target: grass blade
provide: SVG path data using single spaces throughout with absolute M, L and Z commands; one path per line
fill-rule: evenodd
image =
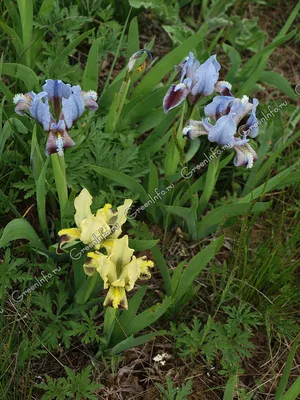
M 58 77 L 61 71 L 61 65 L 63 65 L 63 62 L 66 57 L 76 48 L 76 46 L 89 36 L 94 30 L 94 28 L 79 36 L 65 48 L 60 52 L 60 53 L 55 59 L 51 65 L 49 69 L 49 76 L 53 79 Z

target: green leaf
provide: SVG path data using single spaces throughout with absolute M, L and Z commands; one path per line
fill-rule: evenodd
M 275 38 L 273 42 L 262 50 L 257 53 L 245 64 L 240 73 L 240 77 L 248 77 L 244 83 L 240 88 L 236 95 L 238 97 L 244 94 L 249 95 L 253 89 L 255 84 L 260 78 L 261 74 L 264 70 L 267 65 L 269 57 L 275 49 L 289 40 L 296 34 L 296 29 L 289 34 L 282 38 L 277 39 Z
M 35 181 L 37 181 L 39 177 L 44 165 L 44 161 L 42 156 L 37 138 L 37 133 L 36 135 L 37 128 L 36 124 L 34 126 L 32 136 L 31 149 L 30 162 L 32 170 L 32 171 Z
M 3 154 L 7 140 L 9 139 L 11 135 L 18 133 L 22 133 L 25 134 L 28 132 L 26 127 L 25 127 L 21 121 L 16 118 L 11 118 L 7 121 L 6 121 L 3 127 L 0 137 L 0 156 Z
M 194 207 L 190 207 L 170 206 L 165 206 L 166 210 L 171 213 L 171 214 L 176 215 L 184 219 L 188 227 L 189 233 L 190 233 L 192 237 L 196 234 L 196 214 L 195 209 Z
M 224 400 L 233 400 L 234 398 L 234 390 L 237 383 L 237 375 L 230 377 L 226 385 L 224 394 L 223 399 Z
M 83 266 L 85 261 L 86 257 L 85 253 L 81 251 L 81 246 L 79 243 L 73 248 L 77 250 L 76 251 L 77 256 L 75 257 L 71 257 L 72 261 L 73 270 L 74 276 L 74 289 L 76 293 L 77 293 L 82 286 L 86 281 L 87 279 L 87 275 L 85 274 Z
M 168 335 L 168 331 L 162 330 L 143 335 L 136 338 L 132 336 L 129 337 L 120 343 L 119 343 L 111 349 L 107 350 L 107 355 L 112 356 L 120 353 L 131 348 L 137 347 L 154 339 L 158 336 Z
M 111 307 L 106 307 L 104 311 L 104 317 L 103 336 L 108 346 L 114 329 L 116 318 L 117 310 Z
M 89 299 L 96 285 L 97 281 L 99 281 L 100 277 L 101 276 L 97 273 L 92 274 L 94 275 L 88 277 L 85 281 L 82 281 L 83 283 L 79 289 L 77 291 L 75 295 L 75 299 L 76 303 L 82 305 L 86 303 Z
M 283 372 L 280 382 L 275 394 L 275 400 L 281 400 L 289 380 L 291 370 L 293 363 L 294 358 L 299 344 L 297 340 L 295 340 L 292 346 L 287 359 Z
M 48 17 L 51 12 L 55 2 L 55 0 L 43 0 L 43 2 L 39 11 L 39 16 L 44 17 L 44 18 Z
M 49 76 L 54 79 L 55 78 L 59 75 L 61 70 L 61 66 L 64 65 L 64 61 L 67 56 L 74 50 L 79 43 L 80 43 L 91 34 L 94 30 L 94 28 L 79 36 L 60 52 L 60 53 L 54 60 L 49 69 Z
M 259 81 L 263 83 L 266 83 L 276 87 L 282 92 L 289 96 L 292 100 L 296 101 L 297 100 L 297 96 L 290 84 L 283 76 L 278 73 L 274 71 L 265 71 L 261 73 Z
M 187 152 L 185 154 L 185 163 L 188 163 L 195 155 L 199 150 L 201 143 L 200 139 L 199 138 L 195 138 L 195 139 L 190 141 L 189 144 L 189 148 Z
M 4 22 L 0 21 L 0 29 L 1 27 L 3 31 L 10 36 L 11 40 L 11 42 L 14 46 L 18 55 L 20 55 L 23 51 L 23 44 L 20 38 L 16 32 L 7 25 Z
M 271 153 L 267 160 L 264 160 L 264 157 L 268 149 L 269 145 L 269 141 L 272 140 L 272 135 L 274 131 L 274 126 L 275 125 L 271 124 L 264 135 L 260 146 L 258 152 L 258 161 L 254 165 L 253 169 L 252 169 L 244 189 L 243 194 L 248 194 L 250 189 L 255 187 L 258 184 L 263 181 L 272 167 L 277 158 L 281 155 L 286 148 L 297 141 L 300 136 L 300 130 L 296 132 L 296 133 L 283 143 L 276 148 L 276 150 Z
M 198 277 L 200 273 L 215 256 L 221 247 L 224 240 L 224 236 L 222 236 L 217 239 L 213 241 L 205 248 L 200 251 L 197 255 L 193 257 L 184 270 L 179 281 L 176 292 L 174 293 L 173 300 L 174 303 L 178 301 L 186 292 L 190 290 L 193 284 L 194 280 Z
M 172 283 L 173 293 L 175 293 L 179 284 L 181 277 L 184 265 L 185 265 L 186 261 L 184 260 L 181 262 L 180 262 L 173 273 L 172 278 Z
M 147 286 L 145 285 L 140 287 L 131 299 L 129 300 L 128 309 L 123 311 L 118 319 L 117 317 L 117 322 L 115 325 L 113 333 L 111 339 L 111 345 L 117 344 L 126 337 L 126 332 L 129 328 L 132 319 L 135 318 L 144 296 L 147 290 Z
M 142 120 L 146 116 L 148 115 L 151 110 L 157 107 L 161 106 L 165 92 L 165 88 L 161 88 L 153 92 L 151 90 L 150 94 L 140 98 L 138 103 L 136 97 L 124 107 L 123 114 L 127 121 L 132 125 Z M 163 116 L 163 111 L 161 107 L 161 113 Z
M 28 240 L 31 245 L 39 249 L 45 249 L 45 247 L 34 229 L 28 221 L 24 219 L 14 219 L 6 225 L 4 229 L 3 234 L 0 240 L 0 248 L 4 247 L 10 242 L 16 240 Z
M 46 197 L 45 176 L 49 161 L 48 157 L 40 173 L 39 177 L 36 182 L 36 193 L 37 205 L 40 227 L 44 237 L 48 243 L 49 245 L 50 243 L 50 238 L 48 232 L 46 214 Z
M 206 178 L 202 194 L 199 201 L 199 205 L 197 213 L 199 217 L 203 214 L 213 193 L 218 176 L 218 172 L 219 161 L 220 157 L 218 156 L 212 160 L 209 164 L 208 169 L 206 174 Z
M 164 314 L 171 304 L 171 297 L 166 297 L 161 304 L 157 304 L 147 309 L 141 313 L 131 320 L 131 322 L 128 327 L 126 334 L 128 336 L 136 334 L 145 328 L 151 325 Z
M 22 218 L 22 216 L 14 205 L 1 189 L 0 190 L 0 199 L 1 203 L 2 203 L 6 206 L 14 213 L 17 218 Z
M 140 49 L 139 41 L 139 37 L 138 22 L 137 17 L 134 17 L 131 21 L 128 32 L 127 45 L 127 51 L 126 62 L 128 63 L 129 60 L 132 55 Z
M 225 79 L 231 82 L 235 81 L 235 79 L 240 68 L 241 62 L 241 57 L 238 51 L 233 47 L 224 43 L 223 46 L 224 51 L 228 56 L 231 62 L 231 66 L 226 75 Z
M 100 42 L 104 39 L 101 37 L 96 40 L 93 43 L 91 47 L 89 52 L 88 57 L 83 76 L 82 87 L 84 91 L 92 90 L 97 91 L 98 87 L 98 78 L 99 74 L 98 61 L 98 51 Z
M 158 142 L 169 128 L 174 121 L 179 112 L 179 111 L 176 109 L 170 111 L 167 115 L 155 128 L 141 145 L 139 148 L 139 153 L 141 154 L 150 155 L 148 156 L 153 155 L 155 151 L 157 151 L 156 147 Z
M 38 86 L 38 79 L 36 75 L 33 70 L 26 66 L 20 64 L 14 63 L 3 63 L 2 66 L 2 74 L 5 75 L 22 80 L 25 84 L 26 87 L 28 91 L 35 90 Z
M 284 184 L 286 179 L 287 179 L 292 172 L 298 167 L 299 167 L 299 161 L 298 161 L 288 168 L 270 179 L 262 184 L 257 188 L 253 190 L 244 197 L 238 200 L 239 203 L 245 203 L 253 200 L 259 197 L 264 195 L 269 192 L 275 189 L 283 183 Z
M 138 86 L 133 95 L 134 97 L 148 93 L 163 79 L 165 75 L 169 73 L 172 69 L 186 57 L 190 51 L 196 47 L 203 39 L 205 35 L 206 31 L 206 25 L 202 25 L 204 26 L 193 36 L 189 38 L 185 41 L 179 46 L 170 52 L 160 61 L 151 69 L 142 81 Z
M 256 203 L 253 205 L 249 202 L 250 198 L 245 198 L 243 202 L 229 205 L 221 206 L 211 211 L 205 215 L 201 221 L 198 226 L 199 238 L 203 238 L 210 234 L 215 232 L 220 224 L 228 218 L 246 214 L 251 211 L 251 213 L 262 212 L 269 208 L 271 206 L 271 202 L 266 202 Z
M 158 246 L 156 244 L 151 250 L 151 254 L 152 252 L 155 262 L 155 263 L 159 270 L 162 276 L 164 283 L 164 285 L 167 295 L 170 296 L 172 295 L 172 284 L 169 271 L 168 266 Z M 145 226 L 145 235 L 149 240 L 153 239 L 151 234 L 147 226 Z
M 142 202 L 146 203 L 149 199 L 147 194 L 145 190 L 142 185 L 138 183 L 135 179 L 123 173 L 112 170 L 106 168 L 93 165 L 89 166 L 97 173 L 115 182 L 120 185 L 120 186 L 125 187 L 130 190 L 134 193 L 139 195 Z
M 282 398 L 282 400 L 295 400 L 299 399 L 300 391 L 300 377 L 298 377 L 293 383 L 286 393 Z
M 22 30 L 23 36 L 23 44 L 26 49 L 25 58 L 26 56 L 27 65 L 30 66 L 31 57 L 30 52 L 30 48 L 29 47 L 32 40 L 33 22 L 33 1 L 31 0 L 18 0 L 18 6 L 21 19 Z

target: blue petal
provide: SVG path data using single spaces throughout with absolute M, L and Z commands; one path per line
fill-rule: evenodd
M 207 135 L 207 131 L 204 127 L 201 121 L 191 120 L 190 120 L 188 125 L 183 129 L 183 136 L 187 136 L 189 138 L 187 139 L 193 140 L 199 136 L 206 135 Z
M 54 132 L 64 132 L 66 128 L 65 123 L 65 121 L 61 119 L 57 122 L 59 123 L 53 122 L 52 122 L 50 126 L 50 130 Z
M 258 120 L 256 116 L 256 109 L 259 103 L 258 99 L 254 98 L 253 99 L 253 108 L 252 108 L 250 116 L 247 121 L 244 128 L 246 130 L 247 134 L 250 138 L 254 138 L 257 137 L 258 133 Z
M 164 113 L 165 112 L 166 113 L 171 109 L 177 106 L 182 103 L 190 92 L 190 91 L 185 85 L 181 87 L 180 88 L 180 84 L 178 85 L 172 84 L 165 96 L 163 100 Z
M 195 73 L 197 82 L 194 86 L 192 90 L 192 95 L 210 95 L 214 91 L 214 87 L 219 77 L 220 64 L 216 61 L 216 55 L 213 55 L 207 60 L 197 69 L 196 74 Z
M 204 109 L 205 115 L 211 117 L 216 120 L 220 118 L 222 116 L 226 114 L 229 114 L 230 110 L 230 105 L 234 100 L 234 98 L 230 96 L 216 96 L 211 103 L 208 104 Z
M 76 120 L 83 114 L 84 110 L 84 103 L 81 91 L 81 87 L 79 86 L 73 86 L 72 88 L 72 92 L 69 98 L 68 99 L 62 98 L 62 113 L 66 124 L 68 128 L 72 128 L 71 127 Z
M 37 121 L 43 125 L 44 130 L 49 131 L 49 127 L 52 117 L 50 113 L 48 101 L 46 92 L 41 92 L 34 97 L 31 103 L 30 110 L 31 116 L 37 120 Z M 43 98 L 47 98 L 45 102 L 42 101 Z
M 181 73 L 181 77 L 180 81 L 183 82 L 185 76 L 192 79 L 193 80 L 195 80 L 196 76 L 196 72 L 200 65 L 199 61 L 197 60 L 192 52 L 191 53 L 190 51 L 189 56 L 184 63 L 183 68 Z
M 236 133 L 237 127 L 230 115 L 225 115 L 227 116 L 223 116 L 217 120 L 216 125 L 209 127 L 204 125 L 203 125 L 206 129 L 208 128 L 208 141 L 215 142 L 221 145 L 225 145 L 232 146 L 235 142 L 234 134 Z
M 49 99 L 51 100 L 54 98 L 69 98 L 69 97 L 71 93 L 71 85 L 69 84 L 64 84 L 61 80 L 57 80 L 47 79 L 46 82 L 43 86 L 44 91 L 47 92 Z
M 258 157 L 256 153 L 252 147 L 247 143 L 247 144 L 239 146 L 234 146 L 235 152 L 236 150 L 236 155 L 234 159 L 234 165 L 237 166 L 246 166 L 246 168 L 252 168 L 254 162 L 257 161 Z
M 248 101 L 248 97 L 243 95 L 242 99 L 235 98 L 231 105 L 230 114 L 236 124 L 240 124 L 239 123 L 245 116 L 247 114 L 252 110 L 253 105 Z

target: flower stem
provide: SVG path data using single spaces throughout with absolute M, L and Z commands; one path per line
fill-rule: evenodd
M 64 155 L 60 156 L 59 157 L 57 153 L 51 155 L 52 164 L 58 197 L 59 201 L 60 209 L 61 222 L 63 219 L 67 204 L 68 200 L 68 194 L 65 169 Z
M 219 165 L 220 156 L 218 155 L 217 154 L 218 148 L 217 146 L 213 154 L 214 156 L 214 157 L 210 163 L 208 169 L 207 173 L 204 187 L 203 192 L 200 199 L 198 209 L 198 216 L 200 217 L 203 213 L 204 212 L 211 197 L 214 189 L 217 178 L 217 174 Z
M 103 334 L 105 341 L 108 347 L 114 328 L 115 324 L 116 312 L 117 311 L 115 308 L 109 307 L 105 307 L 104 316 L 104 321 Z

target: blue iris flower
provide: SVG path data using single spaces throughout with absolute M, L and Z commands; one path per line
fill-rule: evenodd
M 227 82 L 218 82 L 215 86 L 215 90 L 221 93 L 221 96 L 216 96 L 211 103 L 206 106 L 204 110 L 207 117 L 200 121 L 190 121 L 189 125 L 183 129 L 183 134 L 189 138 L 193 139 L 201 135 L 207 135 L 209 141 L 216 143 L 227 148 L 234 148 L 236 155 L 233 163 L 237 166 L 245 165 L 247 168 L 251 168 L 257 159 L 257 154 L 250 145 L 248 137 L 253 138 L 258 135 L 258 121 L 256 115 L 256 110 L 259 103 L 255 97 L 251 103 L 248 97 L 244 96 L 240 99 L 233 97 L 230 91 L 232 86 Z M 210 118 L 216 123 L 212 124 Z
M 49 132 L 46 150 L 47 156 L 56 153 L 62 156 L 64 149 L 74 145 L 73 141 L 67 133 L 67 129 L 70 129 L 76 121 L 83 113 L 85 109 L 94 110 L 98 109 L 97 98 L 97 93 L 93 91 L 83 92 L 80 86 L 73 86 L 64 83 L 60 80 L 56 80 L 48 79 L 43 86 L 44 91 L 37 94 L 31 92 L 24 94 L 17 94 L 14 98 L 15 110 L 19 115 L 23 115 L 27 112 L 42 125 L 44 130 Z M 50 110 L 50 104 L 54 112 L 55 119 Z
M 197 60 L 192 52 L 190 52 L 188 58 L 177 67 L 181 70 L 180 83 L 176 84 L 172 84 L 164 98 L 163 105 L 165 113 L 182 103 L 187 97 L 190 104 L 195 104 L 202 95 L 206 96 L 211 94 L 214 90 L 214 88 L 219 76 L 220 65 L 216 59 L 216 55 L 214 55 L 209 58 L 202 64 Z

